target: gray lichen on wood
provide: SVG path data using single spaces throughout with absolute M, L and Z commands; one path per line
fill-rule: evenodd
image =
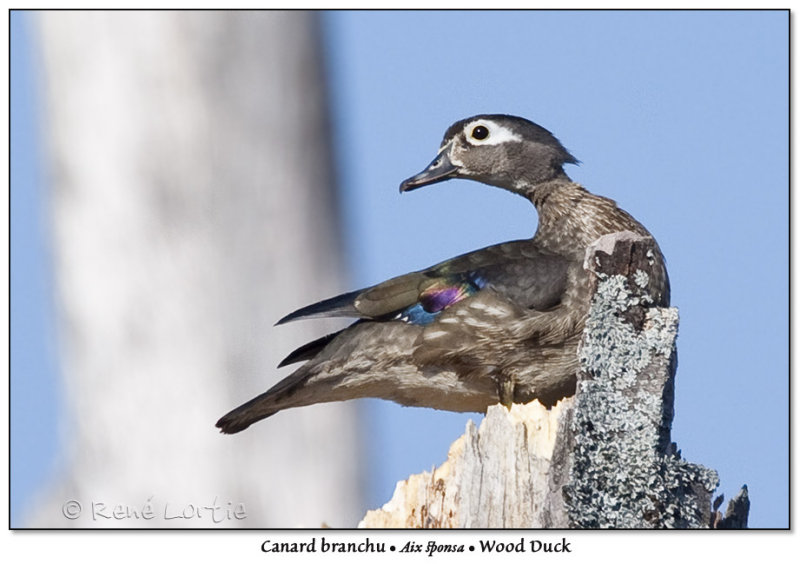
M 678 309 L 650 307 L 653 301 L 647 290 L 648 250 L 652 249 L 652 240 L 616 233 L 613 254 L 596 251 L 596 288 L 579 352 L 581 369 L 570 431 L 574 437 L 570 479 L 563 490 L 569 526 L 583 528 L 704 527 L 709 523 L 711 496 L 719 482 L 717 472 L 681 459 L 670 440 L 676 359 L 675 341 L 678 325 Z M 628 269 L 604 266 L 611 263 L 628 263 Z M 606 271 L 626 270 L 627 274 L 610 274 Z
M 654 241 L 625 232 L 601 238 L 587 253 L 585 267 L 593 272 L 594 296 L 578 353 L 581 365 L 576 395 L 548 411 L 535 401 L 523 406 L 492 406 L 477 431 L 470 421 L 465 434 L 452 445 L 446 464 L 432 471 L 399 483 L 393 499 L 381 509 L 368 513 L 360 527 L 696 528 L 707 527 L 723 528 L 746 527 L 749 504 L 746 487 L 731 501 L 724 517 L 717 511 L 721 498 L 711 507 L 711 496 L 719 481 L 715 471 L 682 459 L 670 435 L 673 411 L 678 311 L 652 299 L 648 270 L 652 263 Z

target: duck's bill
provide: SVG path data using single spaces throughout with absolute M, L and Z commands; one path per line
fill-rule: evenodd
M 406 192 L 428 185 L 443 181 L 454 176 L 458 171 L 458 167 L 452 164 L 447 154 L 447 151 L 443 149 L 429 165 L 421 172 L 403 181 L 400 185 L 400 192 Z

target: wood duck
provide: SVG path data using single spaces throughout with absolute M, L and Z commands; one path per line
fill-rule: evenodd
M 625 230 L 650 237 L 646 229 L 612 200 L 594 195 L 568 178 L 563 167 L 578 162 L 548 130 L 526 119 L 505 115 L 479 115 L 456 122 L 446 132 L 437 156 L 423 171 L 400 183 L 401 193 L 453 178 L 471 179 L 514 192 L 531 201 L 538 211 L 538 229 L 532 239 L 502 243 L 459 256 L 434 266 L 310 305 L 284 317 L 279 323 L 315 317 L 350 317 L 358 320 L 345 329 L 302 346 L 290 354 L 279 366 L 306 361 L 299 369 L 262 394 L 223 416 L 216 425 L 224 433 L 235 433 L 283 409 L 363 397 L 384 398 L 404 405 L 462 412 L 483 412 L 492 404 L 538 400 L 548 406 L 574 393 L 578 366 L 577 349 L 589 307 L 588 273 L 583 268 L 585 249 L 601 236 Z M 659 247 L 650 288 L 657 305 L 669 305 L 669 281 Z

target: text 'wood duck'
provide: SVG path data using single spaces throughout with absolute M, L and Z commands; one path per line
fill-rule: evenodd
M 524 403 L 536 399 L 548 406 L 574 393 L 578 366 L 577 349 L 589 307 L 589 277 L 583 266 L 585 249 L 601 236 L 625 230 L 649 237 L 646 229 L 610 199 L 594 195 L 568 178 L 562 166 L 578 162 L 549 131 L 523 118 L 504 115 L 480 115 L 456 122 L 446 132 L 438 154 L 425 170 L 401 183 L 401 193 L 451 178 L 471 179 L 518 193 L 533 203 L 538 212 L 538 229 L 532 239 L 507 242 L 462 255 L 423 270 L 396 277 L 375 286 L 344 294 L 303 308 L 281 319 L 279 323 L 315 317 L 350 317 L 359 319 L 347 328 L 307 344 L 292 352 L 279 366 L 308 361 L 269 390 L 225 415 L 216 424 L 223 433 L 235 433 L 283 409 L 363 397 L 385 398 L 406 406 L 421 406 L 460 412 L 483 412 L 492 404 Z M 657 305 L 669 305 L 669 283 L 663 259 L 658 251 L 650 287 Z

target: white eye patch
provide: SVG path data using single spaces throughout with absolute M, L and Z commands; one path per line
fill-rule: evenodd
M 495 145 L 511 141 L 519 141 L 523 138 L 509 129 L 490 120 L 476 120 L 465 125 L 464 130 L 464 134 L 467 141 L 473 145 Z

